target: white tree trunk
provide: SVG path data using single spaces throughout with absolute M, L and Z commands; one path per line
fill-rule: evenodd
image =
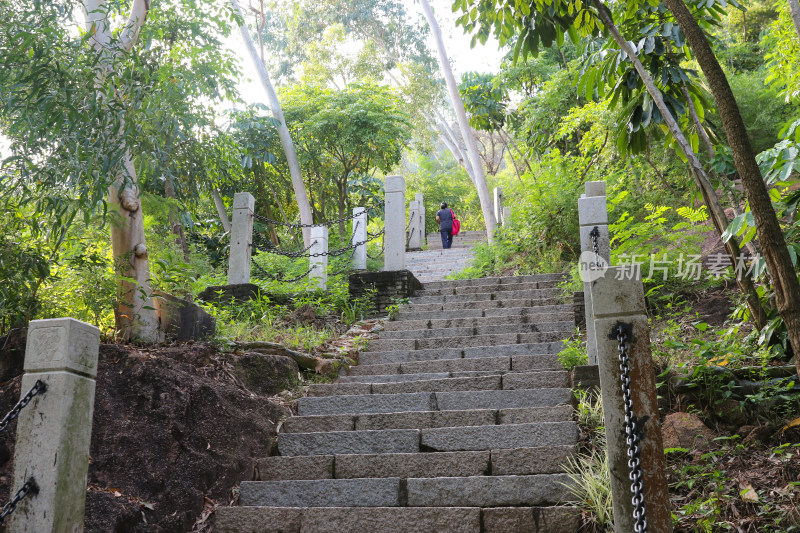
M 477 149 L 472 131 L 467 119 L 464 105 L 459 93 L 458 88 L 449 61 L 444 44 L 440 28 L 434 16 L 428 0 L 421 0 L 423 10 L 435 39 L 439 61 L 446 83 L 453 107 L 466 148 L 468 157 L 474 173 L 474 181 L 480 201 L 486 227 L 488 241 L 493 243 L 496 226 L 496 220 L 494 215 L 492 199 L 489 192 L 482 163 Z
M 788 0 L 790 14 L 790 18 L 791 18 L 797 33 L 798 39 L 800 39 L 800 2 L 797 0 Z
M 301 223 L 308 225 L 313 224 L 312 212 L 306 189 L 303 181 L 300 167 L 295 148 L 292 140 L 276 93 L 264 64 L 259 55 L 245 22 L 244 14 L 237 0 L 231 0 L 232 6 L 242 19 L 239 29 L 249 54 L 259 76 L 262 85 L 266 93 L 273 116 L 279 123 L 277 127 L 279 136 L 289 167 L 291 180 L 298 206 Z M 310 228 L 303 227 L 303 240 L 306 247 L 310 244 Z
M 117 273 L 125 279 L 119 282 L 116 315 L 117 329 L 123 340 L 149 343 L 158 342 L 158 323 L 153 304 L 149 281 L 150 275 L 142 212 L 136 173 L 131 155 L 124 143 L 123 168 L 109 189 L 108 199 L 117 215 L 112 221 L 112 249 Z M 108 6 L 105 0 L 84 0 L 86 30 L 92 34 L 92 44 L 101 54 L 97 76 L 97 86 L 99 90 L 107 73 L 112 69 L 114 60 L 131 49 L 147 16 L 150 5 L 149 0 L 134 0 L 129 19 L 117 40 L 112 41 L 112 31 L 108 22 Z M 109 99 L 115 95 L 104 95 Z
M 227 215 L 225 207 L 220 195 L 219 191 L 216 187 L 212 189 L 212 197 L 219 216 L 221 222 L 225 231 L 230 233 L 231 229 L 231 222 Z
M 469 159 L 465 154 L 458 137 L 438 110 L 435 110 L 436 114 L 439 120 L 437 124 L 442 135 L 442 139 L 458 163 L 465 169 L 473 184 L 475 184 L 475 175 Z

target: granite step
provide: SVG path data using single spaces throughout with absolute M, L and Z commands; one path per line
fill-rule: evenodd
M 395 429 L 418 429 L 467 426 L 482 426 L 500 424 L 521 424 L 539 422 L 559 422 L 572 420 L 573 412 L 571 405 L 561 404 L 556 406 L 495 409 L 481 409 L 445 411 L 415 411 L 384 413 L 360 414 L 296 416 L 286 419 L 281 426 L 281 431 L 287 433 L 306 433 L 340 431 Z
M 492 346 L 456 347 L 410 350 L 396 350 L 361 352 L 359 358 L 360 364 L 372 364 L 397 362 L 426 361 L 440 359 L 475 358 L 500 356 L 523 355 L 557 354 L 563 349 L 563 342 L 559 341 L 554 342 L 501 344 Z
M 556 505 L 570 498 L 568 487 L 571 483 L 567 474 L 538 474 L 526 476 L 488 476 L 421 478 L 376 478 L 264 481 L 242 481 L 240 488 L 240 504 L 244 506 L 296 507 L 483 507 Z
M 527 282 L 529 283 L 507 284 L 497 284 L 473 286 L 459 286 L 450 288 L 428 289 L 417 291 L 416 296 L 431 296 L 477 294 L 491 292 L 501 292 L 518 290 L 552 289 L 556 289 L 558 285 L 554 282 Z
M 450 451 L 473 451 L 493 449 L 574 445 L 578 438 L 578 427 L 573 421 L 565 422 L 544 422 L 521 424 L 509 424 L 416 429 L 370 430 L 357 430 L 337 432 L 281 433 L 278 438 L 278 449 L 281 456 L 302 456 L 356 454 L 382 454 L 391 453 L 414 454 L 423 449 L 429 452 Z
M 391 334 L 388 338 L 392 338 L 391 332 L 411 330 L 438 330 L 443 331 L 449 329 L 466 327 L 471 328 L 504 325 L 508 326 L 530 324 L 539 326 L 541 331 L 546 331 L 541 326 L 553 324 L 574 324 L 574 312 L 569 311 L 552 312 L 486 317 L 441 318 L 427 319 L 411 319 L 405 318 L 386 321 L 382 324 L 383 329 L 381 333 L 383 339 L 385 334 Z
M 412 338 L 380 339 L 370 340 L 367 344 L 367 349 L 371 352 L 380 352 L 400 350 L 421 350 L 447 348 L 490 347 L 498 345 L 547 343 L 560 341 L 569 336 L 562 331 L 547 331 L 543 332 L 515 333 L 486 334 L 455 336 L 447 336 L 427 338 Z
M 320 415 L 390 413 L 409 411 L 438 411 L 546 407 L 570 403 L 572 399 L 571 389 L 565 388 L 548 388 L 546 389 L 529 389 L 405 393 L 389 394 L 350 395 L 326 397 L 304 397 L 299 399 L 297 412 L 299 416 Z
M 568 372 L 562 371 L 494 373 L 478 376 L 462 376 L 427 379 L 415 379 L 401 380 L 391 376 L 391 381 L 365 382 L 343 382 L 328 384 L 316 384 L 308 387 L 308 397 L 318 397 L 344 395 L 391 394 L 421 392 L 469 391 L 486 390 L 503 390 L 545 388 L 564 388 L 570 386 Z
M 574 444 L 532 447 L 458 451 L 441 451 L 417 453 L 352 454 L 297 456 L 276 456 L 257 460 L 255 481 L 376 478 L 397 477 L 404 478 L 447 477 L 461 477 L 491 475 L 525 475 L 561 473 L 569 457 L 577 452 Z
M 551 298 L 557 298 L 561 293 L 560 289 L 552 288 L 543 289 L 535 288 L 534 289 L 518 290 L 509 290 L 494 292 L 481 292 L 461 294 L 430 295 L 420 296 L 415 296 L 409 299 L 410 305 L 436 303 L 447 304 L 458 302 L 480 302 L 481 306 L 486 300 L 498 300 L 502 301 L 511 300 L 522 300 L 526 299 L 535 300 Z
M 501 307 L 484 309 L 480 308 L 466 309 L 459 309 L 433 310 L 424 311 L 420 310 L 407 310 L 398 312 L 396 319 L 398 321 L 411 320 L 432 320 L 491 317 L 500 317 L 520 315 L 526 316 L 535 315 L 545 315 L 549 313 L 561 313 L 566 312 L 573 313 L 573 306 L 570 304 L 557 304 L 555 305 L 523 306 L 519 307 Z
M 405 328 L 384 329 L 380 334 L 380 340 L 397 339 L 422 339 L 510 333 L 531 333 L 556 331 L 562 333 L 562 337 L 566 337 L 575 330 L 574 317 L 564 314 L 564 321 L 554 322 L 541 322 L 529 321 L 529 317 L 517 316 L 489 319 L 484 319 L 494 322 L 483 325 L 472 321 L 474 325 L 457 326 L 452 325 L 439 328 L 426 328 L 431 321 L 420 323 L 418 328 L 411 328 L 409 323 Z
M 448 280 L 433 282 L 425 285 L 424 290 L 447 288 L 476 286 L 496 284 L 509 284 L 539 282 L 562 282 L 567 278 L 566 274 L 533 274 L 535 275 L 492 277 L 458 280 Z
M 215 532 L 220 533 L 455 533 L 574 533 L 580 529 L 580 513 L 577 508 L 564 506 L 536 507 L 481 508 L 477 507 L 371 507 L 367 508 L 313 507 L 219 507 L 215 513 Z
M 437 311 L 454 310 L 464 310 L 475 309 L 478 305 L 485 313 L 491 309 L 498 308 L 534 307 L 556 305 L 560 303 L 559 298 L 553 297 L 548 298 L 538 298 L 534 299 L 528 298 L 522 299 L 494 300 L 477 302 L 475 301 L 461 301 L 449 303 L 412 303 L 401 305 L 399 309 L 400 313 L 405 312 Z
M 348 372 L 350 376 L 384 375 L 393 374 L 412 374 L 454 372 L 479 372 L 538 371 L 562 369 L 556 353 L 551 354 L 491 356 L 476 358 L 468 358 L 436 359 L 424 361 L 411 361 L 376 364 L 362 364 L 349 367 Z

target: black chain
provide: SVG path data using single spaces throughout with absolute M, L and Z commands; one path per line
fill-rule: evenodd
M 43 394 L 47 389 L 47 384 L 38 379 L 33 386 L 24 397 L 19 400 L 19 401 L 12 409 L 2 420 L 0 423 L 0 432 L 4 431 L 10 422 L 17 418 L 22 409 L 28 405 L 32 398 L 38 394 Z
M 330 272 L 333 275 L 337 275 L 345 273 L 350 271 L 352 266 L 352 261 L 358 246 L 351 246 L 356 234 L 356 231 L 360 225 L 361 221 L 360 220 L 355 222 L 355 226 L 353 228 L 349 244 L 352 248 L 350 255 L 347 260 L 344 267 L 342 269 Z
M 280 282 L 289 283 L 298 281 L 309 275 L 313 269 L 313 267 L 309 268 L 307 271 L 300 275 L 292 278 L 286 278 L 280 275 L 273 275 L 267 272 L 252 258 L 251 259 L 252 263 L 260 273 L 262 275 L 267 278 Z
M 593 250 L 594 254 L 599 255 L 599 247 L 598 240 L 600 235 L 598 226 L 594 226 L 589 235 L 590 235 L 592 242 Z
M 255 214 L 254 215 L 254 219 L 273 225 L 278 225 L 297 229 L 300 228 L 310 228 L 316 226 L 323 226 L 330 227 L 342 222 L 354 219 L 362 213 L 358 213 L 342 217 L 332 220 L 319 223 L 307 224 L 297 223 L 299 224 L 278 221 L 270 218 Z M 367 210 L 372 209 L 376 209 L 384 205 L 386 203 L 382 201 L 375 208 L 367 208 Z
M 32 476 L 17 492 L 12 499 L 8 503 L 4 505 L 0 514 L 0 525 L 3 525 L 5 519 L 15 511 L 18 504 L 29 494 L 37 495 L 39 491 L 39 488 Z
M 628 466 L 630 470 L 629 477 L 631 481 L 631 487 L 633 510 L 633 517 L 635 521 L 634 528 L 635 533 L 646 533 L 647 529 L 646 508 L 644 497 L 641 460 L 641 449 L 640 445 L 641 431 L 640 422 L 634 414 L 631 391 L 630 366 L 628 351 L 628 343 L 629 337 L 623 326 L 617 325 L 614 330 L 618 343 L 619 361 L 625 418 L 624 422 L 627 446 Z
M 266 242 L 257 234 L 253 234 L 262 242 L 258 243 L 253 243 L 250 245 L 262 252 L 270 253 L 283 256 L 285 257 L 294 258 L 306 257 L 306 254 L 314 244 L 313 242 L 303 249 L 298 251 L 290 252 L 266 245 L 260 243 Z
M 416 228 L 411 228 L 411 230 L 408 235 L 406 245 L 407 248 L 416 230 Z
M 385 238 L 382 238 L 380 251 L 377 256 L 371 256 L 367 251 L 367 257 L 376 260 L 380 258 L 384 251 L 385 245 Z M 370 241 L 376 239 L 385 235 L 385 228 L 379 231 L 379 232 L 374 234 L 367 232 L 368 238 L 369 236 Z

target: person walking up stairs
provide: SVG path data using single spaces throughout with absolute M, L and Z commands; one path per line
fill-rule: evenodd
M 298 400 L 297 415 L 284 421 L 277 446 L 280 455 L 259 460 L 256 480 L 241 483 L 239 506 L 217 509 L 217 532 L 354 533 L 577 533 L 581 524 L 578 510 L 563 504 L 571 498 L 562 466 L 575 451 L 580 431 L 573 420 L 568 376 L 556 360 L 561 342 L 573 329 L 572 306 L 557 303 L 559 275 L 525 276 L 427 282 L 419 295 L 411 299 L 360 356 L 360 363 L 335 383 L 310 386 L 308 396 Z
M 443 250 L 439 233 L 428 233 L 427 240 L 429 249 L 424 251 L 406 253 L 406 268 L 412 272 L 418 280 L 424 283 L 443 280 L 447 276 L 459 272 L 467 267 L 473 256 L 471 249 L 474 244 L 486 241 L 486 232 L 474 231 L 463 231 L 453 238 L 453 243 L 450 249 Z

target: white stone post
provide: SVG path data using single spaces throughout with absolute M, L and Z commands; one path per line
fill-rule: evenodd
M 405 179 L 401 176 L 387 176 L 385 182 L 385 232 L 384 271 L 405 270 L 406 229 L 405 217 L 406 213 L 405 196 Z
M 249 283 L 250 279 L 252 247 L 253 219 L 254 207 L 254 197 L 248 192 L 234 194 L 228 279 L 228 285 L 245 283 Z
M 328 255 L 322 255 L 317 257 L 310 257 L 310 266 L 311 270 L 309 278 L 319 289 L 326 289 L 327 277 Z M 329 231 L 327 226 L 312 226 L 310 235 L 311 245 L 309 252 L 312 256 L 315 254 L 326 254 L 328 250 L 328 243 Z
M 415 200 L 410 202 L 409 203 L 409 227 L 407 241 L 407 250 L 417 250 L 421 249 L 421 232 L 419 214 L 419 203 Z
M 358 207 L 353 210 L 354 217 L 353 226 L 352 243 L 355 244 L 367 240 L 367 210 L 363 207 Z M 353 255 L 353 263 L 352 268 L 355 270 L 366 270 L 367 266 L 367 244 L 365 241 L 364 244 L 357 246 Z
M 503 213 L 504 215 L 503 206 L 504 200 L 503 189 L 499 187 L 495 187 L 493 191 L 494 195 L 494 213 L 498 224 L 503 225 Z
M 99 345 L 100 329 L 71 318 L 59 318 L 33 321 L 29 324 L 21 392 L 24 396 L 39 379 L 46 384 L 46 391 L 34 397 L 18 417 L 14 464 L 13 495 L 32 477 L 39 489 L 38 495 L 29 494 L 19 505 L 7 524 L 9 533 L 72 532 L 83 531 L 84 512 Z
M 597 262 L 592 254 L 593 250 L 593 241 L 591 234 L 597 227 L 598 237 L 598 253 L 606 265 L 610 264 L 610 245 L 608 225 L 608 216 L 604 181 L 586 182 L 585 187 L 586 193 L 578 201 L 580 235 L 582 256 L 581 267 L 584 273 L 599 266 L 592 264 Z M 586 275 L 584 277 L 584 291 L 585 305 L 588 361 L 588 365 L 597 365 L 597 338 L 592 317 L 592 303 Z
M 502 225 L 504 226 L 510 223 L 511 217 L 511 208 L 509 207 L 505 207 L 504 205 L 502 213 Z
M 648 320 L 645 309 L 644 291 L 639 271 L 634 272 L 628 267 L 609 267 L 604 276 L 587 283 L 593 310 L 593 319 L 597 335 L 597 349 L 607 445 L 607 454 L 610 472 L 615 530 L 621 533 L 634 531 L 634 524 L 625 427 L 625 411 L 623 399 L 617 330 L 621 327 L 626 335 L 630 385 L 633 414 L 643 426 L 637 432 L 641 437 L 641 461 L 644 497 L 648 530 L 654 533 L 671 533 L 672 528 L 661 431 L 657 401 L 655 378 L 652 364 Z
M 426 224 L 426 214 L 424 202 L 424 197 L 423 193 L 418 193 L 415 195 L 415 199 L 419 204 L 419 214 L 420 224 L 419 226 L 421 229 L 420 247 L 424 247 L 427 243 Z

